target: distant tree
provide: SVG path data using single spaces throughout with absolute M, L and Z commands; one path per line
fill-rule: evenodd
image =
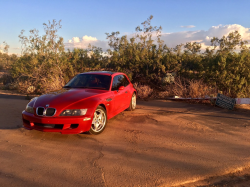
M 3 45 L 3 47 L 2 49 L 0 44 L 0 69 L 8 69 L 10 64 L 11 62 L 12 64 L 12 60 L 9 58 L 11 58 L 9 54 L 8 56 L 8 50 L 10 46 L 4 41 L 2 45 Z M 16 55 L 11 55 L 14 56 Z
M 219 89 L 223 91 L 227 94 L 233 97 L 245 97 L 250 96 L 250 73 L 249 75 L 250 69 L 250 52 L 246 45 L 248 41 L 243 41 L 237 30 L 233 32 L 228 34 L 228 36 L 224 36 L 220 39 L 214 37 L 211 41 L 212 50 L 207 49 L 204 55 L 204 59 L 203 63 L 205 67 L 205 71 L 204 78 L 211 84 L 218 86 Z M 214 55 L 214 51 L 218 46 L 219 48 Z M 241 50 L 238 52 L 234 51 L 236 50 Z
M 61 21 L 57 22 L 54 19 L 52 22 L 44 23 L 44 30 L 45 34 L 40 37 L 39 32 L 36 28 L 29 31 L 30 35 L 25 37 L 23 29 L 19 37 L 22 47 L 22 55 L 17 62 L 13 64 L 12 69 L 12 76 L 22 82 L 26 81 L 26 86 L 34 86 L 41 92 L 48 91 L 59 87 L 64 84 L 64 71 L 68 68 L 70 68 L 70 65 L 63 56 L 65 52 L 64 49 L 63 38 L 58 36 L 57 32 L 61 27 Z M 55 80 L 56 78 L 59 84 L 55 85 Z
M 165 67 L 162 63 L 163 57 L 163 53 L 167 48 L 163 45 L 163 41 L 161 39 L 161 33 L 162 27 L 152 26 L 151 23 L 153 16 L 151 15 L 147 20 L 141 23 L 142 27 L 138 26 L 136 27 L 134 36 L 128 39 L 127 35 L 119 37 L 119 32 L 106 33 L 110 48 L 112 49 L 108 50 L 110 57 L 108 61 L 108 68 L 112 69 L 116 71 L 122 71 L 128 74 L 133 80 L 142 79 L 145 81 L 151 81 L 159 83 L 161 78 L 165 72 Z
M 211 44 L 215 49 L 218 45 L 219 47 L 219 48 L 217 52 L 223 52 L 221 51 L 228 52 L 233 52 L 233 50 L 236 50 L 237 46 L 244 47 L 244 44 L 248 43 L 246 41 L 242 41 L 241 36 L 238 31 L 235 31 L 230 33 L 229 32 L 228 36 L 224 36 L 220 39 L 216 38 L 218 37 L 213 37 L 211 40 Z
M 8 54 L 8 50 L 10 46 L 4 41 L 3 44 L 4 46 L 3 51 Z

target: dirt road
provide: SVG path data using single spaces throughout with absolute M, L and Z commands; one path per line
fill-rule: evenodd
M 216 176 L 239 171 L 250 166 L 250 119 L 249 114 L 226 110 L 210 106 L 167 101 L 138 101 L 137 111 L 131 112 L 126 111 L 108 121 L 108 125 L 104 132 L 97 136 L 85 134 L 73 135 L 62 135 L 58 133 L 45 133 L 37 131 L 29 131 L 22 128 L 21 113 L 28 101 L 21 96 L 9 96 L 1 94 L 0 100 L 0 186 L 129 186 L 192 186 L 193 182 Z

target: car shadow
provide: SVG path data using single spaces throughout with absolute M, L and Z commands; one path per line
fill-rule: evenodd
M 0 94 L 0 129 L 15 129 L 22 128 L 22 119 L 21 114 L 24 109 L 29 101 L 27 97 L 26 96 L 16 95 Z
M 33 97 L 28 98 L 30 97 L 18 95 L 14 95 L 0 94 L 0 99 L 10 99 L 25 100 L 29 100 Z

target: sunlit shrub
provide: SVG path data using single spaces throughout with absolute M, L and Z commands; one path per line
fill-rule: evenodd
M 137 97 L 142 99 L 146 99 L 147 98 L 152 94 L 153 90 L 154 89 L 152 89 L 147 85 L 142 85 L 138 83 L 134 83 L 134 85 L 133 83 L 134 87 L 137 91 Z

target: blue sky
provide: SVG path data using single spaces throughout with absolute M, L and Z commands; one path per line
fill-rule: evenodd
M 157 0 L 153 1 L 149 0 L 125 0 L 121 1 L 117 0 L 104 0 L 106 1 L 84 0 L 80 1 L 74 0 L 41 0 L 43 1 L 35 0 L 0 0 L 0 45 L 5 40 L 10 46 L 9 53 L 20 53 L 20 49 L 14 49 L 20 47 L 20 44 L 18 36 L 23 28 L 27 36 L 29 30 L 35 28 L 39 30 L 43 35 L 43 26 L 42 24 L 54 19 L 58 20 L 62 20 L 62 28 L 58 34 L 63 37 L 66 43 L 74 37 L 79 37 L 81 42 L 81 38 L 86 35 L 90 37 L 96 38 L 95 41 L 105 41 L 106 37 L 105 32 L 120 31 L 121 35 L 126 34 L 130 34 L 134 32 L 135 28 L 152 14 L 154 17 L 151 25 L 163 27 L 163 33 L 172 33 L 171 38 L 175 37 L 179 37 L 178 33 L 191 33 L 195 34 L 198 31 L 208 31 L 213 26 L 222 26 L 211 33 L 216 34 L 217 30 L 229 29 L 229 25 L 237 24 L 239 26 L 232 27 L 242 29 L 247 40 L 248 31 L 242 28 L 250 28 L 250 13 L 249 9 L 250 5 L 250 1 L 246 0 L 211 0 L 207 1 L 203 0 Z M 205 40 L 201 38 L 201 32 L 199 36 L 191 38 L 192 41 Z M 182 26 L 192 25 L 196 27 L 189 28 L 181 27 Z M 210 33 L 203 33 L 203 38 Z M 182 38 L 187 38 L 187 35 L 183 35 Z M 174 45 L 174 40 L 169 42 Z M 227 30 L 222 32 L 227 34 Z M 87 39 L 83 42 L 89 42 Z M 101 45 L 103 43 L 95 43 Z

